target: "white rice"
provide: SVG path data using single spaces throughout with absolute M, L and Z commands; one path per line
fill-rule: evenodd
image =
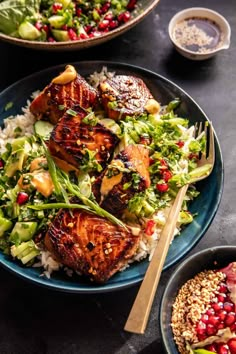
M 35 118 L 29 110 L 30 101 L 28 100 L 27 102 L 27 106 L 22 108 L 22 113 L 15 116 L 10 116 L 4 120 L 4 125 L 2 129 L 0 126 L 0 153 L 3 153 L 6 149 L 6 145 L 7 143 L 11 143 L 16 137 L 17 136 L 31 136 L 34 132 L 33 127 L 34 121 L 35 123 Z M 17 131 L 15 130 L 19 128 L 22 130 L 20 132 L 16 132 Z

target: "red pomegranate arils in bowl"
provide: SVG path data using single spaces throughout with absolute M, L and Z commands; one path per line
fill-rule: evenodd
M 236 294 L 236 262 L 232 262 L 226 267 L 219 270 L 206 270 L 199 273 L 185 283 L 180 289 L 175 300 L 172 308 L 171 325 L 175 342 L 178 348 L 179 353 L 183 354 L 192 353 L 197 349 L 196 354 L 201 348 L 203 353 L 236 354 L 236 308 L 235 304 Z

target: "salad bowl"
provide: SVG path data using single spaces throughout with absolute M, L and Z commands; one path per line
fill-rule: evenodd
M 187 225 L 173 241 L 169 250 L 164 267 L 165 270 L 175 264 L 189 252 L 204 235 L 211 223 L 218 209 L 223 189 L 223 164 L 221 151 L 218 139 L 215 134 L 216 160 L 213 171 L 208 178 L 200 182 L 197 186 L 200 194 L 190 205 L 190 212 L 196 215 L 193 222 Z M 59 271 L 52 274 L 50 279 L 42 275 L 42 269 L 24 266 L 0 252 L 0 262 L 4 267 L 27 280 L 39 285 L 45 286 L 52 289 L 69 292 L 84 293 L 91 293 L 108 292 L 128 287 L 141 282 L 148 266 L 148 259 L 130 264 L 123 272 L 119 272 L 104 284 L 100 285 L 89 282 L 82 279 L 77 276 L 69 277 L 63 272 Z M 155 98 L 164 105 L 177 97 L 180 99 L 181 103 L 178 109 L 178 113 L 180 117 L 188 118 L 191 125 L 199 121 L 207 121 L 208 119 L 206 115 L 192 98 L 178 86 L 158 74 L 142 68 L 126 64 L 100 61 L 92 61 L 88 62 L 78 62 L 73 64 L 77 71 L 85 78 L 95 72 L 99 72 L 105 67 L 111 72 L 118 74 L 131 75 L 136 76 L 143 80 L 149 88 Z M 0 119 L 1 125 L 6 117 L 20 113 L 22 107 L 26 106 L 27 101 L 35 91 L 43 89 L 51 79 L 64 69 L 65 65 L 60 65 L 36 73 L 17 82 L 5 90 L 0 95 Z M 7 111 L 4 107 L 8 107 Z
M 86 35 L 78 39 L 73 36 L 70 39 L 66 38 L 58 38 L 58 41 L 42 41 L 34 39 L 29 40 L 27 39 L 19 38 L 19 35 L 13 36 L 5 33 L 10 33 L 10 29 L 8 28 L 14 21 L 19 24 L 19 19 L 16 17 L 19 16 L 18 11 L 23 11 L 20 15 L 20 22 L 28 15 L 24 13 L 26 10 L 27 6 L 20 7 L 19 9 L 14 10 L 11 5 L 8 5 L 7 9 L 3 9 L 2 18 L 1 17 L 1 5 L 3 8 L 3 2 L 1 3 L 0 8 L 0 40 L 16 45 L 33 49 L 52 51 L 59 51 L 61 50 L 66 51 L 83 49 L 104 43 L 124 33 L 136 25 L 141 21 L 156 7 L 160 0 L 138 0 L 137 5 L 133 11 L 130 11 L 129 20 L 120 21 L 120 25 L 113 28 L 110 25 L 110 30 L 101 30 L 99 34 L 96 30 L 95 35 L 91 37 Z M 26 28 L 24 32 L 32 31 L 32 27 Z M 55 4 L 69 2 L 71 1 L 59 1 Z M 34 14 L 33 8 L 31 12 L 29 9 L 29 15 Z M 59 25 L 55 25 L 56 31 Z M 11 31 L 15 32 L 15 27 Z M 33 6 L 30 1 L 26 0 Z M 6 2 L 8 3 L 8 0 L 3 1 Z M 57 17 L 57 15 L 51 17 Z

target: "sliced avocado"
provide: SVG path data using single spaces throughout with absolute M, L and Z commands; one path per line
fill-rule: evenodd
M 70 39 L 70 38 L 67 31 L 55 29 L 52 29 L 52 33 L 54 38 L 58 41 L 60 42 L 65 41 L 69 41 Z
M 37 229 L 37 222 L 16 222 L 15 226 L 14 227 L 11 232 L 10 236 L 10 240 L 12 243 L 19 244 L 24 241 L 26 241 L 31 240 L 35 233 Z
M 30 40 L 34 40 L 38 39 L 41 35 L 41 33 L 34 25 L 27 21 L 25 21 L 21 23 L 18 29 L 18 32 L 21 38 L 23 39 Z
M 34 124 L 34 128 L 35 134 L 36 134 L 42 137 L 46 137 L 49 136 L 52 131 L 54 127 L 50 122 L 39 120 Z
M 20 171 L 22 170 L 25 160 L 27 159 L 28 153 L 31 150 L 31 146 L 26 137 L 21 137 L 23 138 L 18 138 L 13 141 L 11 145 L 12 147 L 12 152 L 5 166 L 5 172 L 6 176 L 11 177 L 19 170 Z
M 69 0 L 58 0 L 56 1 L 62 4 L 64 8 L 68 7 L 68 5 L 73 1 Z
M 7 177 L 11 177 L 19 170 L 21 171 L 22 169 L 25 157 L 25 151 L 23 150 L 18 150 L 20 151 L 13 152 L 7 162 L 5 166 L 5 173 Z
M 12 227 L 12 223 L 9 219 L 5 218 L 2 216 L 0 216 L 0 237 L 4 235 L 5 231 L 7 231 Z
M 53 28 L 59 29 L 60 28 L 64 25 L 66 20 L 65 19 L 63 16 L 58 15 L 54 15 L 50 17 L 49 16 L 48 20 L 50 24 Z

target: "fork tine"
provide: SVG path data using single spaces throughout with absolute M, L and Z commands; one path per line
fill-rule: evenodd
M 208 158 L 209 164 L 210 162 L 213 166 L 214 165 L 215 159 L 215 152 L 214 137 L 214 133 L 211 121 L 209 124 L 209 145 Z
M 194 128 L 194 136 L 195 138 L 201 134 L 202 130 L 202 122 L 196 122 Z

